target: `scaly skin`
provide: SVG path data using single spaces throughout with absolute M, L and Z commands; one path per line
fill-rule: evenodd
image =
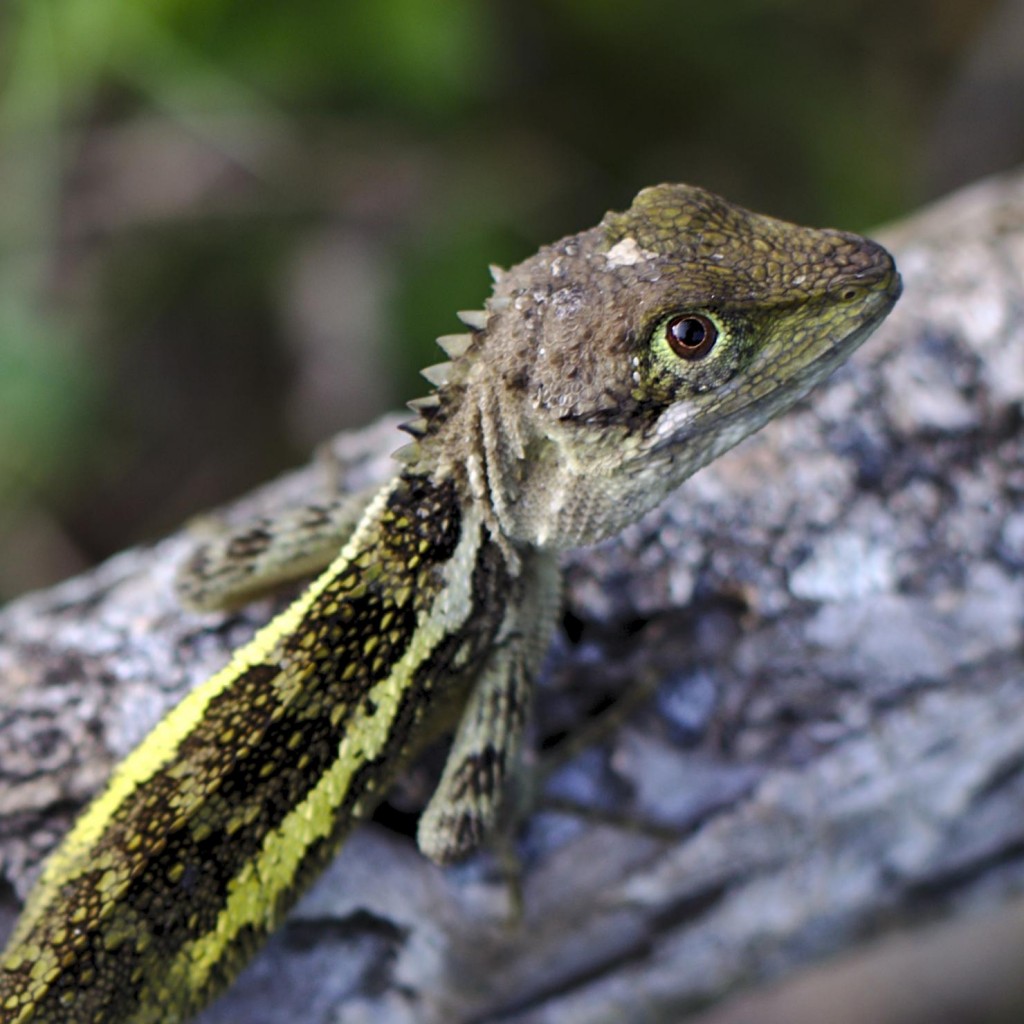
M 401 472 L 368 506 L 340 554 L 304 595 L 166 717 L 123 764 L 51 859 L 27 905 L 0 966 L 0 1021 L 4 1024 L 172 1024 L 187 1019 L 231 978 L 425 740 L 458 722 L 449 762 L 420 824 L 420 846 L 443 863 L 470 852 L 494 825 L 528 706 L 529 688 L 558 606 L 557 551 L 606 537 L 644 514 L 687 477 L 796 401 L 851 353 L 890 311 L 901 287 L 892 260 L 879 246 L 851 234 L 804 229 L 750 213 L 699 189 L 664 185 L 641 192 L 627 212 L 609 214 L 599 226 L 553 244 L 498 278 L 485 313 L 465 315 L 473 332 L 440 340 L 454 361 L 424 372 L 438 390 L 419 402 Z M 279 551 L 294 570 L 322 562 L 350 516 L 308 509 L 285 531 L 268 523 L 201 551 L 183 578 L 184 596 L 202 606 L 231 602 L 282 572 Z

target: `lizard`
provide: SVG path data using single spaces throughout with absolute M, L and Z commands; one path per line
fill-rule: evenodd
M 483 310 L 459 314 L 469 331 L 437 339 L 451 360 L 422 371 L 435 390 L 417 401 L 393 478 L 366 502 L 298 510 L 287 528 L 264 522 L 198 549 L 180 578 L 185 603 L 212 608 L 243 600 L 267 581 L 327 566 L 297 599 L 233 654 L 228 665 L 189 693 L 121 764 L 45 865 L 0 962 L 0 1023 L 10 1024 L 181 1024 L 223 989 L 416 753 L 437 735 L 455 731 L 447 761 L 418 826 L 418 847 L 440 865 L 463 859 L 494 833 L 520 749 L 531 692 L 560 604 L 558 552 L 604 539 L 638 519 L 695 472 L 800 399 L 852 353 L 890 312 L 902 289 L 893 259 L 880 245 L 852 233 L 802 227 L 750 212 L 696 186 L 662 185 L 640 191 L 627 211 L 608 213 L 597 226 L 555 242 L 506 272 L 493 267 L 494 289 Z

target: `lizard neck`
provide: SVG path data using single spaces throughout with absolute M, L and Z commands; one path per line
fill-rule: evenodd
M 455 482 L 461 500 L 479 513 L 493 539 L 501 546 L 511 568 L 518 566 L 521 556 L 529 550 L 558 551 L 596 542 L 614 534 L 662 499 L 671 487 L 665 476 L 651 467 L 642 506 L 637 503 L 635 482 L 624 481 L 621 471 L 624 453 L 635 440 L 626 430 L 605 432 L 598 441 L 591 437 L 586 452 L 575 452 L 573 429 L 554 423 L 543 436 L 525 426 L 534 420 L 519 407 L 523 399 L 491 380 L 484 383 L 470 381 L 457 407 L 423 440 L 417 471 Z

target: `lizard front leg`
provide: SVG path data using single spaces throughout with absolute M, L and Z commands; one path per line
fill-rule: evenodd
M 330 496 L 319 502 L 287 510 L 272 517 L 261 517 L 203 539 L 180 568 L 175 581 L 178 597 L 185 606 L 204 611 L 237 607 L 280 584 L 317 573 L 330 565 L 355 529 L 379 487 L 347 495 Z
M 546 649 L 561 597 L 560 576 L 554 557 L 533 551 L 523 560 L 520 595 L 506 613 L 502 634 L 477 679 L 457 728 L 439 783 L 419 822 L 417 840 L 422 852 L 440 865 L 452 863 L 470 854 L 494 833 L 501 818 L 508 784 L 519 766 L 522 738 L 530 707 L 533 682 Z

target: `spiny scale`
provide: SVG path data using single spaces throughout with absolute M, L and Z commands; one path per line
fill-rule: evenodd
M 419 444 L 415 440 L 402 446 L 392 452 L 390 456 L 402 465 L 410 465 L 417 461 L 420 456 L 421 452 Z
M 429 382 L 436 387 L 444 387 L 450 380 L 453 367 L 453 362 L 443 362 L 426 367 L 420 370 L 421 375 Z
M 399 428 L 417 440 L 421 439 L 425 436 L 428 429 L 428 422 L 423 416 L 416 419 L 404 422 L 398 426 Z
M 481 310 L 462 310 L 457 313 L 457 317 L 461 322 L 475 330 L 482 330 L 486 328 L 489 317 L 488 312 Z
M 415 412 L 421 412 L 428 414 L 439 407 L 441 403 L 440 397 L 435 391 L 425 396 L 419 398 L 413 399 L 406 403 L 408 408 Z
M 456 359 L 464 355 L 474 340 L 472 334 L 465 333 L 440 336 L 436 339 L 437 343 L 447 355 L 453 359 Z

